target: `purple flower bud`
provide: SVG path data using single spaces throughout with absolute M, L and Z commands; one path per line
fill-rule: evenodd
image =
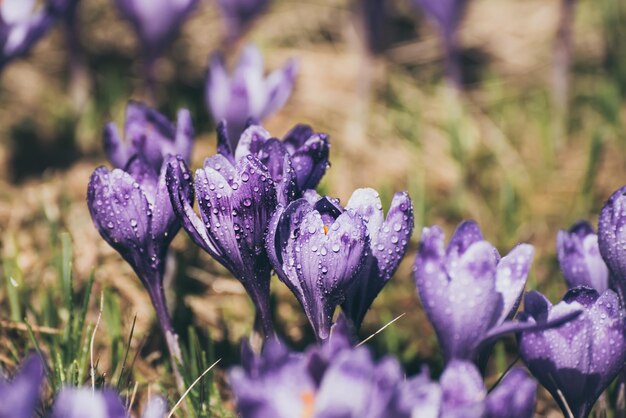
M 37 8 L 37 0 L 4 0 L 0 5 L 0 43 L 2 51 L 0 59 L 0 67 L 5 65 L 12 59 L 25 54 L 30 50 L 37 41 L 43 37 L 55 21 L 60 10 L 56 5 L 54 1 L 49 0 Z
M 414 267 L 414 276 L 423 306 L 437 334 L 446 362 L 456 359 L 476 361 L 481 347 L 489 340 L 505 331 L 512 332 L 510 319 L 514 316 L 523 292 L 534 251 L 532 245 L 520 244 L 506 256 L 502 258 L 491 244 L 484 240 L 477 224 L 468 220 L 459 226 L 445 249 L 443 232 L 437 227 L 424 228 Z
M 289 132 L 285 136 L 282 141 L 272 137 L 266 130 L 259 125 L 251 125 L 242 133 L 234 153 L 230 148 L 230 142 L 227 136 L 225 123 L 221 122 L 218 126 L 218 152 L 234 163 L 247 155 L 252 155 L 259 159 L 268 169 L 279 189 L 279 202 L 284 205 L 303 195 L 304 191 L 315 188 L 318 184 L 329 166 L 328 160 L 330 147 L 328 134 L 316 133 L 308 125 L 297 125 Z
M 90 388 L 68 388 L 61 389 L 55 400 L 52 413 L 50 418 L 127 418 L 128 414 L 117 393 L 112 390 L 94 391 Z
M 579 287 L 569 291 L 560 303 L 553 306 L 541 293 L 531 292 L 525 298 L 525 310 L 522 317 L 527 323 L 539 323 L 578 310 L 583 310 L 577 318 L 557 328 L 537 331 L 524 331 L 519 336 L 519 347 L 520 355 L 533 374 L 552 395 L 567 417 L 570 411 L 577 418 L 587 417 L 595 401 L 621 370 L 626 360 L 626 326 L 624 311 L 616 294 L 609 289 L 601 295 L 593 288 Z
M 613 193 L 605 204 L 601 211 L 598 222 L 598 243 L 601 255 L 610 270 L 612 280 L 615 280 L 615 284 L 624 297 L 626 289 L 626 252 L 624 249 L 626 245 L 626 185 Z
M 153 167 L 155 172 L 159 172 L 165 158 L 169 155 L 181 155 L 185 160 L 189 160 L 193 143 L 194 130 L 192 124 L 190 113 L 186 108 L 178 111 L 176 126 L 160 113 L 140 102 L 129 101 L 126 109 L 125 136 L 125 141 L 120 137 L 116 125 L 112 122 L 105 126 L 103 138 L 105 152 L 110 162 L 116 168 L 125 168 L 130 160 L 134 155 L 139 154 Z
M 297 70 L 297 64 L 295 60 L 291 60 L 282 68 L 274 71 L 268 77 L 264 77 L 263 59 L 259 50 L 254 45 L 248 45 L 242 51 L 238 62 L 230 77 L 227 73 L 223 57 L 219 54 L 213 56 L 210 62 L 205 94 L 207 107 L 216 123 L 225 120 L 227 124 L 227 136 L 230 140 L 230 149 L 235 151 L 240 137 L 250 119 L 260 122 L 283 106 L 291 94 L 295 81 Z
M 528 376 L 525 370 L 517 367 L 510 370 L 497 386 L 492 390 L 487 399 L 487 418 L 529 418 L 533 416 L 536 400 L 537 382 Z
M 220 8 L 226 24 L 227 34 L 226 38 L 231 43 L 239 39 L 256 17 L 263 13 L 267 7 L 270 0 L 219 0 L 218 4 Z
M 335 308 L 345 300 L 349 288 L 357 279 L 369 256 L 369 239 L 366 226 L 360 215 L 352 211 L 344 211 L 335 199 L 325 197 L 312 204 L 304 198 L 296 200 L 286 207 L 279 206 L 272 218 L 266 240 L 268 256 L 280 280 L 288 286 L 302 306 L 319 340 L 324 340 L 328 338 Z
M 352 195 L 345 210 L 353 211 L 362 217 L 366 224 L 369 237 L 370 247 L 365 265 L 358 277 L 348 291 L 345 300 L 342 305 L 342 309 L 358 328 L 372 303 L 377 296 L 394 274 L 406 252 L 413 229 L 413 209 L 411 199 L 406 192 L 396 193 L 392 202 L 386 220 L 383 215 L 382 206 L 378 192 L 372 189 L 367 188 L 356 190 Z
M 576 224 L 568 231 L 559 231 L 557 237 L 557 250 L 559 262 L 564 276 L 569 288 L 573 288 L 579 286 L 585 286 L 593 288 L 602 293 L 608 289 L 609 281 L 609 275 L 608 268 L 601 256 L 598 244 L 598 237 L 594 232 L 590 224 L 584 221 Z
M 462 82 L 461 78 L 460 60 L 457 42 L 457 32 L 469 0 L 413 0 L 414 3 L 423 10 L 430 20 L 434 22 L 437 26 L 441 36 L 445 53 L 446 67 L 447 78 L 459 88 Z
M 123 16 L 132 24 L 141 44 L 141 50 L 146 58 L 150 61 L 156 59 L 173 40 L 179 31 L 181 26 L 191 13 L 199 1 L 194 0 L 115 0 L 116 5 Z
M 265 166 L 257 159 L 250 155 L 238 161 L 234 166 L 222 155 L 217 154 L 205 161 L 204 167 L 196 170 L 195 182 L 182 159 L 173 157 L 169 160 L 167 174 L 167 186 L 174 209 L 192 240 L 225 267 L 241 282 L 255 304 L 257 311 L 257 318 L 267 337 L 273 333 L 269 307 L 269 286 L 271 271 L 264 245 L 264 241 L 270 217 L 277 204 L 277 187 Z M 201 220 L 193 209 L 194 187 L 199 205 Z
M 0 418 L 32 418 L 39 401 L 44 375 L 44 364 L 42 360 L 38 355 L 33 354 L 24 360 L 19 370 L 12 381 L 7 381 L 0 377 L 0 414 Z

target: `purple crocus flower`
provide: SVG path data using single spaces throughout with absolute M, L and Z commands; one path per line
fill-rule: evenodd
M 350 287 L 356 282 L 369 256 L 370 239 L 367 234 L 367 227 L 361 216 L 352 210 L 344 210 L 335 198 L 324 197 L 313 203 L 304 198 L 296 200 L 285 207 L 281 205 L 276 209 L 270 224 L 266 241 L 268 256 L 280 280 L 288 286 L 302 306 L 319 340 L 324 340 L 328 338 L 334 312 L 337 306 L 344 302 Z
M 268 169 L 272 177 L 279 187 L 279 201 L 283 204 L 287 204 L 296 198 L 302 197 L 304 191 L 316 188 L 329 166 L 328 160 L 330 146 L 328 134 L 314 132 L 310 126 L 301 124 L 297 125 L 285 135 L 282 141 L 271 136 L 269 132 L 259 125 L 251 125 L 242 134 L 234 151 L 230 147 L 230 142 L 227 136 L 226 126 L 223 122 L 218 125 L 218 152 L 233 163 L 248 155 L 252 155 L 259 159 Z
M 181 361 L 181 355 L 177 340 L 166 305 L 163 286 L 168 246 L 180 228 L 180 223 L 173 212 L 165 181 L 166 165 L 162 161 L 171 151 L 181 147 L 187 150 L 190 146 L 192 129 L 188 117 L 183 117 L 177 135 L 171 125 L 166 124 L 161 115 L 140 105 L 130 103 L 126 128 L 128 144 L 124 147 L 111 124 L 105 130 L 105 148 L 114 165 L 123 165 L 124 169 L 116 168 L 111 171 L 104 167 L 96 169 L 90 179 L 87 195 L 88 206 L 92 219 L 100 234 L 132 267 L 149 293 L 170 350 L 174 363 Z
M 371 304 L 394 274 L 406 252 L 413 229 L 413 209 L 411 200 L 407 192 L 399 192 L 394 195 L 386 220 L 383 215 L 382 206 L 378 192 L 370 188 L 364 188 L 354 191 L 345 209 L 353 211 L 361 216 L 367 227 L 370 247 L 365 264 L 358 277 L 349 289 L 342 305 L 342 309 L 358 329 Z
M 623 186 L 612 194 L 607 201 L 601 211 L 598 222 L 598 243 L 600 252 L 610 271 L 612 280 L 615 280 L 615 285 L 623 299 L 626 294 L 626 251 L 624 251 L 624 245 L 626 242 L 626 186 Z
M 52 413 L 50 418 L 127 418 L 128 414 L 117 393 L 112 390 L 95 391 L 90 388 L 68 388 L 61 389 L 54 402 Z
M 544 296 L 537 292 L 530 292 L 525 299 L 525 308 L 522 318 L 529 323 L 545 321 L 572 311 L 582 309 L 583 313 L 575 319 L 559 327 L 547 330 L 522 332 L 519 336 L 519 347 L 520 355 L 533 374 L 552 395 L 566 416 L 581 418 L 588 416 L 596 400 L 621 370 L 626 360 L 626 325 L 624 311 L 616 294 L 609 289 L 601 295 L 593 288 L 579 287 L 569 291 L 560 303 L 553 306 Z
M 429 19 L 437 25 L 442 41 L 445 55 L 446 75 L 448 79 L 456 87 L 461 87 L 462 81 L 461 67 L 458 44 L 458 29 L 460 24 L 469 0 L 413 0 L 413 2 L 425 12 Z
M 226 24 L 226 40 L 231 44 L 238 39 L 248 28 L 253 21 L 262 13 L 263 13 L 269 4 L 270 0 L 218 0 L 218 4 L 220 8 Z
M 0 3 L 0 42 L 2 53 L 0 57 L 0 67 L 4 66 L 12 59 L 27 53 L 38 40 L 42 38 L 51 27 L 64 8 L 63 1 L 48 0 L 39 6 L 37 0 L 5 0 Z
M 111 122 L 104 127 L 104 149 L 109 160 L 115 168 L 125 168 L 131 158 L 140 154 L 158 174 L 167 155 L 181 155 L 185 160 L 189 160 L 193 144 L 194 130 L 192 124 L 190 112 L 185 108 L 178 111 L 176 126 L 163 115 L 154 109 L 147 106 L 141 102 L 129 101 L 126 108 L 126 120 L 124 128 L 125 141 L 120 137 L 116 124 Z
M 526 244 L 517 245 L 507 256 L 501 258 L 497 250 L 484 239 L 478 225 L 472 221 L 467 221 L 459 225 L 445 250 L 443 231 L 437 227 L 424 228 L 414 267 L 414 277 L 424 309 L 437 334 L 446 363 L 453 359 L 470 360 L 482 365 L 491 343 L 501 335 L 522 330 L 530 325 L 512 321 L 522 296 L 534 251 L 533 246 Z M 571 318 L 553 318 L 558 324 Z M 536 326 L 550 326 L 555 325 L 551 323 Z
M 0 375 L 0 414 L 0 418 L 32 418 L 39 401 L 44 375 L 44 364 L 42 360 L 38 355 L 33 354 L 24 360 L 19 370 L 12 381 L 4 380 Z
M 133 26 L 141 45 L 141 53 L 143 54 L 146 66 L 146 77 L 150 86 L 154 81 L 153 67 L 156 60 L 173 40 L 188 17 L 200 0 L 114 0 L 120 12 Z
M 176 213 L 192 240 L 232 273 L 243 285 L 255 305 L 257 312 L 255 327 L 259 332 L 261 327 L 267 337 L 273 334 L 269 301 L 269 286 L 271 275 L 271 269 L 264 246 L 265 235 L 271 215 L 277 204 L 277 187 L 265 165 L 250 154 L 233 165 L 221 154 L 206 159 L 204 167 L 196 170 L 195 182 L 184 162 L 179 158 L 172 158 L 168 164 L 167 175 L 167 184 L 172 204 Z M 199 205 L 201 220 L 193 209 L 194 195 L 194 187 Z
M 260 122 L 283 106 L 291 94 L 295 81 L 297 70 L 297 64 L 295 60 L 289 60 L 283 68 L 274 71 L 268 77 L 264 77 L 263 59 L 259 50 L 253 45 L 248 45 L 243 50 L 232 74 L 229 76 L 225 67 L 224 58 L 219 54 L 214 55 L 210 62 L 205 94 L 207 107 L 216 123 L 224 120 L 227 124 L 227 136 L 230 140 L 230 149 L 235 151 L 240 137 L 250 119 Z
M 579 286 L 587 286 L 596 289 L 599 293 L 603 293 L 609 286 L 609 275 L 608 268 L 601 256 L 598 244 L 598 237 L 594 232 L 590 224 L 585 221 L 581 221 L 572 226 L 569 231 L 559 231 L 557 237 L 557 252 L 560 265 L 562 271 L 569 288 L 573 288 Z

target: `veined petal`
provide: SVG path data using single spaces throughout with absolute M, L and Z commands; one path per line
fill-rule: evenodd
M 496 290 L 502 295 L 503 303 L 503 307 L 498 322 L 499 324 L 508 318 L 512 318 L 517 310 L 522 296 L 534 254 L 534 247 L 528 244 L 518 244 L 511 252 L 501 259 L 497 266 L 496 281 Z

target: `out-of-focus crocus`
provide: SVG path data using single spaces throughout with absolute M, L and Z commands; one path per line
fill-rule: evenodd
M 460 88 L 462 85 L 462 78 L 460 57 L 458 43 L 458 29 L 462 19 L 469 0 L 413 0 L 414 3 L 423 10 L 430 20 L 435 23 L 440 33 L 445 57 L 446 75 L 449 81 L 456 87 Z
M 120 137 L 116 124 L 112 121 L 104 127 L 104 149 L 110 163 L 116 168 L 125 168 L 132 157 L 139 154 L 148 162 L 155 172 L 159 173 L 167 155 L 180 155 L 186 160 L 190 159 L 193 142 L 194 132 L 190 113 L 186 108 L 178 111 L 176 126 L 162 114 L 140 102 L 130 101 L 126 108 L 126 119 L 124 129 L 125 141 Z
M 601 256 L 598 244 L 598 237 L 594 232 L 591 226 L 588 222 L 582 221 L 572 226 L 569 231 L 559 231 L 557 237 L 557 250 L 558 258 L 561 269 L 569 288 L 573 288 L 579 286 L 586 286 L 596 289 L 599 293 L 603 293 L 609 286 L 609 275 L 608 268 Z
M 176 36 L 184 22 L 189 16 L 200 0 L 114 0 L 120 12 L 132 25 L 140 42 L 141 52 L 145 60 L 146 70 L 145 76 L 150 87 L 154 81 L 154 63 Z
M 168 414 L 168 406 L 166 400 L 159 396 L 155 396 L 150 398 L 142 414 L 142 418 L 165 418 Z
M 268 170 L 258 159 L 251 155 L 241 159 L 233 166 L 230 161 L 219 154 L 206 159 L 204 167 L 196 170 L 195 181 L 181 158 L 171 158 L 168 164 L 167 175 L 167 185 L 174 210 L 193 241 L 225 267 L 241 282 L 251 298 L 256 308 L 255 330 L 264 332 L 267 337 L 273 334 L 269 301 L 269 286 L 271 275 L 271 268 L 264 246 L 265 236 L 270 218 L 277 204 L 277 187 Z M 200 212 L 201 220 L 193 209 L 194 195 L 194 186 Z
M 486 400 L 487 418 L 529 418 L 533 416 L 536 400 L 537 382 L 533 379 L 529 377 L 527 371 L 517 367 L 510 370 L 500 382 L 489 394 Z
M 42 359 L 38 355 L 32 354 L 23 362 L 18 372 L 10 382 L 0 377 L 0 418 L 32 418 L 39 401 L 44 377 L 44 365 Z
M 271 0 L 218 0 L 218 4 L 225 20 L 226 28 L 226 41 L 231 44 L 235 41 L 240 38 L 243 33 L 247 30 L 250 25 L 260 14 L 264 12 Z
M 163 286 L 168 247 L 180 228 L 180 223 L 173 212 L 165 180 L 166 166 L 163 160 L 169 152 L 168 147 L 179 143 L 173 136 L 167 138 L 167 134 L 174 135 L 174 130 L 170 125 L 171 131 L 160 130 L 164 125 L 155 123 L 157 113 L 131 103 L 126 128 L 128 145 L 124 148 L 116 135 L 111 135 L 111 125 L 105 132 L 105 147 L 114 165 L 125 164 L 123 169 L 117 168 L 111 171 L 104 167 L 96 169 L 90 179 L 87 195 L 88 207 L 93 221 L 101 235 L 132 267 L 148 291 L 167 342 L 174 365 L 182 359 L 177 339 L 166 304 Z M 186 150 L 190 146 L 191 136 L 181 140 Z M 190 125 L 185 125 L 184 132 L 191 134 Z
M 304 191 L 316 188 L 329 166 L 328 158 L 330 146 L 328 134 L 314 132 L 309 125 L 297 125 L 285 135 L 282 141 L 271 136 L 269 132 L 259 125 L 251 125 L 242 134 L 234 151 L 231 150 L 225 123 L 221 122 L 218 126 L 218 152 L 233 163 L 240 160 L 248 155 L 252 155 L 259 159 L 267 168 L 279 188 L 279 202 L 285 205 L 297 198 L 302 197 Z
M 61 389 L 54 402 L 51 418 L 127 418 L 128 414 L 117 393 L 112 390 L 94 391 L 90 388 L 68 388 Z
M 517 245 L 507 256 L 501 258 L 495 247 L 485 240 L 477 224 L 467 220 L 457 228 L 447 248 L 444 248 L 444 233 L 437 226 L 424 228 L 414 267 L 414 277 L 424 309 L 437 334 L 446 362 L 455 359 L 474 361 L 483 366 L 483 361 L 493 341 L 504 334 L 520 331 L 531 324 L 512 321 L 522 296 L 534 251 L 533 246 L 526 244 Z M 536 326 L 553 326 L 572 317 L 554 318 L 555 323 L 545 324 L 536 324 Z
M 355 3 L 359 20 L 358 27 L 365 45 L 370 53 L 374 55 L 381 54 L 387 48 L 389 39 L 388 38 L 387 23 L 388 15 L 387 11 L 388 3 L 384 0 L 356 0 Z
M 248 45 L 243 50 L 231 75 L 228 75 L 223 58 L 219 53 L 211 57 L 205 92 L 207 107 L 216 123 L 226 120 L 227 136 L 230 141 L 230 150 L 236 150 L 238 141 L 247 124 L 251 120 L 260 122 L 283 106 L 291 94 L 295 81 L 297 70 L 297 64 L 295 60 L 289 60 L 283 68 L 274 71 L 268 77 L 264 76 L 263 58 L 259 50 L 253 45 Z
M 59 0 L 48 0 L 39 6 L 37 0 L 5 0 L 0 3 L 0 43 L 2 51 L 0 58 L 0 67 L 4 66 L 12 59 L 26 54 L 38 40 L 43 37 L 65 7 L 64 2 Z
M 306 198 L 296 200 L 285 207 L 281 205 L 276 209 L 270 224 L 266 241 L 268 256 L 280 280 L 288 286 L 302 306 L 319 340 L 324 340 L 328 338 L 334 312 L 337 306 L 345 301 L 350 286 L 356 282 L 369 257 L 370 243 L 365 222 L 359 214 L 352 210 L 343 210 L 336 199 L 324 197 L 311 204 Z
M 615 280 L 615 286 L 620 293 L 622 300 L 626 295 L 626 251 L 623 250 L 626 243 L 626 186 L 623 186 L 612 194 L 607 201 L 601 211 L 598 222 L 598 243 L 600 252 L 610 271 L 611 280 Z
M 358 277 L 348 290 L 344 301 L 341 306 L 343 310 L 358 329 L 371 304 L 394 274 L 406 252 L 413 229 L 413 209 L 411 200 L 407 192 L 397 192 L 393 199 L 386 220 L 383 213 L 379 193 L 369 187 L 354 191 L 347 205 L 345 210 L 353 211 L 361 216 L 367 227 L 370 247 L 365 264 Z
M 579 287 L 569 291 L 560 303 L 554 306 L 542 295 L 536 292 L 530 292 L 526 297 L 524 302 L 525 309 L 521 318 L 530 323 L 545 321 L 576 309 L 582 309 L 583 313 L 575 319 L 557 328 L 539 331 L 522 332 L 519 336 L 519 347 L 520 355 L 533 374 L 552 395 L 566 416 L 577 418 L 587 417 L 599 396 L 617 375 L 623 367 L 626 360 L 626 325 L 624 311 L 616 294 L 611 290 L 607 290 L 601 295 L 593 288 Z

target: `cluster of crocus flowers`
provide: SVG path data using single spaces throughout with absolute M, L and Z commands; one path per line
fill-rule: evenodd
M 360 189 L 354 192 L 345 210 L 335 198 L 317 196 L 314 192 L 285 206 L 280 206 L 273 215 L 267 238 L 267 249 L 270 260 L 280 280 L 288 286 L 302 306 L 319 340 L 324 340 L 328 337 L 335 309 L 339 304 L 358 328 L 374 299 L 394 273 L 407 248 L 413 225 L 412 203 L 406 193 L 397 193 L 387 218 L 383 215 L 381 202 L 377 192 L 372 189 Z
M 260 356 L 244 349 L 243 367 L 231 369 L 229 376 L 241 418 L 284 418 L 301 417 L 314 418 L 349 417 L 388 418 L 432 417 L 511 417 L 528 418 L 532 417 L 535 401 L 536 383 L 521 369 L 512 369 L 488 395 L 479 372 L 473 364 L 456 360 L 449 364 L 438 382 L 432 381 L 426 372 L 407 380 L 397 361 L 390 356 L 375 361 L 366 347 L 353 347 L 349 328 L 339 321 L 333 329 L 330 338 L 321 345 L 312 346 L 303 354 L 292 352 L 276 340 L 269 340 Z
M 265 77 L 264 72 L 263 59 L 259 50 L 253 45 L 245 46 L 232 72 L 229 76 L 225 65 L 224 58 L 221 54 L 214 54 L 210 61 L 205 94 L 207 107 L 216 123 L 226 120 L 227 135 L 230 140 L 231 149 L 235 150 L 239 139 L 250 120 L 260 122 L 283 106 L 289 97 L 294 86 L 297 69 L 297 64 L 295 60 L 289 60 L 284 66 Z
M 166 168 L 165 159 L 173 153 L 182 153 L 188 156 L 194 138 L 189 113 L 185 110 L 179 111 L 177 128 L 157 111 L 132 101 L 127 108 L 126 132 L 126 142 L 122 141 L 113 125 L 106 125 L 104 138 L 105 149 L 111 162 L 116 168 L 111 171 L 105 167 L 96 168 L 90 179 L 87 195 L 88 208 L 95 225 L 103 238 L 129 263 L 148 291 L 172 356 L 176 363 L 182 361 L 176 334 L 172 326 L 165 299 L 163 284 L 166 267 L 168 246 L 180 228 L 180 223 L 172 209 L 165 181 Z
M 38 355 L 32 354 L 25 360 L 11 381 L 0 379 L 0 418 L 32 418 L 37 416 L 36 411 L 41 402 L 44 385 L 45 365 L 43 359 Z M 118 393 L 111 389 L 104 389 L 63 387 L 54 398 L 51 413 L 47 416 L 54 418 L 127 418 L 129 414 Z M 161 397 L 152 397 L 145 408 L 141 418 L 164 418 L 167 413 L 167 403 Z

